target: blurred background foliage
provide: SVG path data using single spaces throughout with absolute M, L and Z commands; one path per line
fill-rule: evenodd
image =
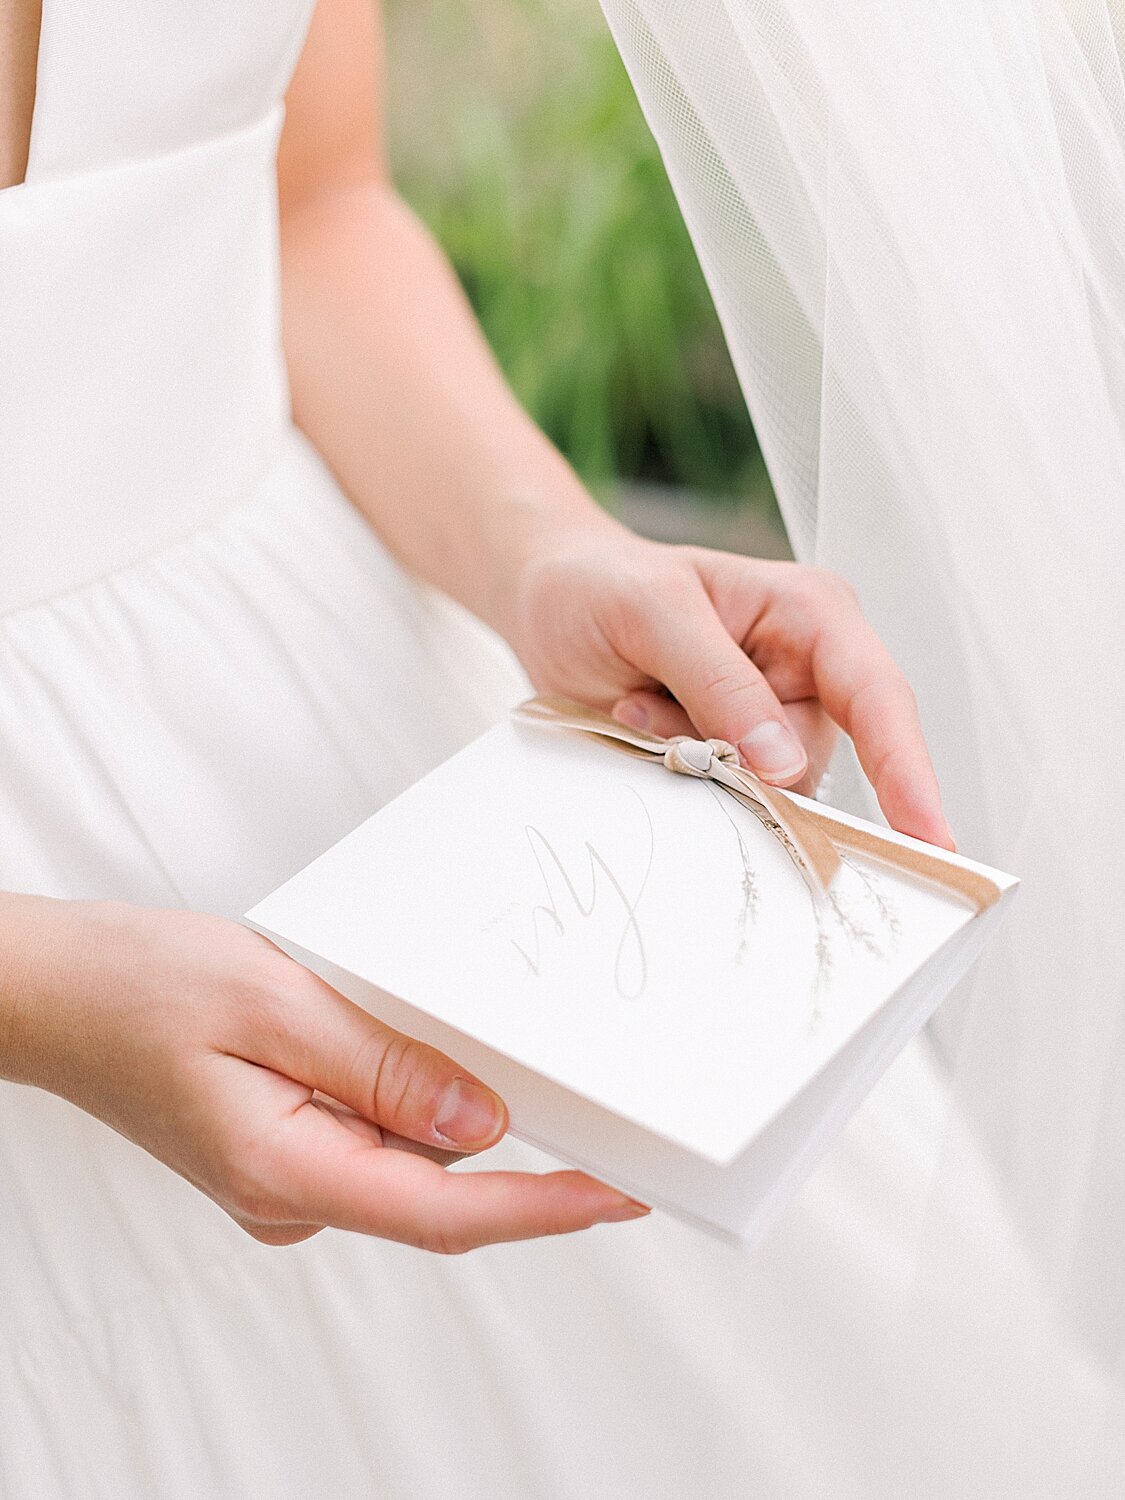
M 516 393 L 593 488 L 607 496 L 623 481 L 654 481 L 760 507 L 770 505 L 768 480 L 712 304 L 660 160 L 596 0 L 387 0 L 391 154 L 399 187 L 446 248 Z

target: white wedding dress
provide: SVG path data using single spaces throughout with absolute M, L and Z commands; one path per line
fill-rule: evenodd
M 447 1260 L 331 1231 L 291 1250 L 261 1248 L 192 1188 L 107 1128 L 52 1096 L 11 1085 L 0 1089 L 0 1490 L 4 1500 L 177 1500 L 378 1496 L 383 1500 L 744 1500 L 934 1500 L 938 1497 L 1110 1497 L 1125 1474 L 1121 1390 L 1055 1323 L 982 1165 L 963 1141 L 962 1258 L 945 1281 L 918 1288 L 918 1250 L 930 1184 L 950 1125 L 945 1076 L 922 1042 L 890 1074 L 763 1249 L 747 1258 L 662 1218 Z M 46 4 L 28 182 L 0 195 L 0 888 L 188 906 L 236 915 L 504 710 L 524 688 L 507 650 L 455 607 L 402 575 L 290 421 L 280 345 L 274 161 L 284 89 L 301 45 L 311 0 L 240 0 L 227 6 L 51 0 Z M 1041 1325 L 1041 1363 L 1028 1372 L 1022 1330 Z M 493 1156 L 539 1167 L 544 1159 L 507 1142 Z M 1020 1402 L 1004 1397 L 1019 1360 Z

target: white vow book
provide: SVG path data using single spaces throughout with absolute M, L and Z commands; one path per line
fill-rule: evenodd
M 756 1239 L 796 1190 L 868 1091 L 976 956 L 1017 882 L 1013 878 L 800 798 L 760 788 L 719 742 L 687 742 L 672 775 L 662 741 L 614 729 L 597 736 L 561 726 L 582 721 L 547 705 L 544 723 L 509 721 L 485 735 L 389 804 L 255 907 L 247 922 L 383 1021 L 448 1053 L 506 1098 L 514 1134 L 653 1205 L 737 1241 Z

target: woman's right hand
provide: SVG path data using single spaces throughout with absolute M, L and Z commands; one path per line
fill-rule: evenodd
M 53 1091 L 109 1124 L 205 1192 L 254 1238 L 271 1245 L 292 1244 L 330 1225 L 452 1254 L 488 1243 L 562 1233 L 645 1214 L 642 1206 L 577 1171 L 445 1173 L 443 1166 L 456 1156 L 495 1144 L 508 1125 L 501 1100 L 443 1054 L 388 1029 L 246 927 L 226 919 L 187 912 L 7 895 L 0 898 L 0 1076 Z

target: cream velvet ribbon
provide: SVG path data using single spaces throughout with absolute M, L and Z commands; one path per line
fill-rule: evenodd
M 905 847 L 873 829 L 855 829 L 826 807 L 813 809 L 781 790 L 767 784 L 741 765 L 736 747 L 718 738 L 702 741 L 683 736 L 665 738 L 621 724 L 609 716 L 562 697 L 541 695 L 518 706 L 512 715 L 522 722 L 578 731 L 640 758 L 659 762 L 673 772 L 712 781 L 753 812 L 786 849 L 815 894 L 826 896 L 841 865 L 840 849 L 845 849 L 941 888 L 979 913 L 999 900 L 1000 890 L 988 876 L 913 846 Z

